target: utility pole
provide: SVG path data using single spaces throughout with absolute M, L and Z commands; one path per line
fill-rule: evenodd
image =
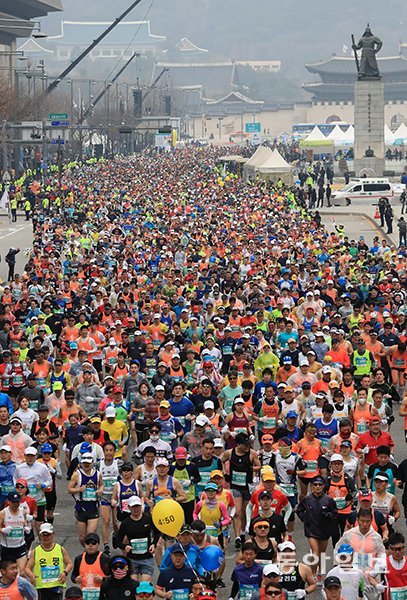
M 113 29 L 136 7 L 142 0 L 135 0 L 119 17 L 115 19 L 111 25 L 97 38 L 63 71 L 48 87 L 46 91 L 47 94 L 51 93 L 68 74 L 91 52 Z

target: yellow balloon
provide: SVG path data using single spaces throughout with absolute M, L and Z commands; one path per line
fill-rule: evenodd
M 181 529 L 184 521 L 184 511 L 179 503 L 172 499 L 165 499 L 158 502 L 153 508 L 152 515 L 153 523 L 160 532 L 171 537 L 176 537 Z
M 220 181 L 219 183 L 220 187 L 224 187 L 224 185 L 225 185 L 223 181 Z
M 227 175 L 225 179 L 227 182 L 230 181 L 230 177 L 228 176 Z

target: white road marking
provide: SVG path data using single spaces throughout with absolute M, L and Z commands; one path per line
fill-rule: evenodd
M 30 227 L 30 224 L 28 224 L 21 227 L 15 229 L 6 234 L 4 234 L 2 235 L 0 231 L 0 240 L 3 238 L 5 238 L 20 232 L 29 227 Z

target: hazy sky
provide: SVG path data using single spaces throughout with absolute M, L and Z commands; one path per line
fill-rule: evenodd
M 338 3 L 331 0 L 255 0 L 249 2 L 242 0 L 143 0 L 126 19 L 131 20 L 150 19 L 152 33 L 167 36 L 169 46 L 185 35 L 198 45 L 209 49 L 213 57 L 224 57 L 240 59 L 279 59 L 283 61 L 283 71 L 285 75 L 311 79 L 304 68 L 304 63 L 327 59 L 333 52 L 344 56 L 344 46 L 348 46 L 347 55 L 351 55 L 349 34 L 354 33 L 356 38 L 362 34 L 368 20 L 374 33 L 383 39 L 384 44 L 381 56 L 398 54 L 398 41 L 407 41 L 407 2 L 402 0 L 342 0 Z M 54 14 L 43 21 L 43 30 L 52 34 L 57 33 L 59 20 L 112 20 L 131 4 L 131 0 L 92 0 L 86 3 L 81 0 L 63 0 L 65 12 Z

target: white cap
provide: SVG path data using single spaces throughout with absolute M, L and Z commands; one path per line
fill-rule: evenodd
M 214 448 L 224 448 L 224 446 L 223 442 L 221 438 L 216 438 L 212 441 L 214 441 Z
M 243 398 L 239 396 L 235 398 L 233 402 L 233 405 L 241 403 L 239 404 L 245 404 L 245 402 Z
M 110 344 L 108 345 L 115 346 L 116 344 L 116 342 L 114 338 L 110 338 L 108 343 Z
M 203 426 L 207 425 L 209 421 L 208 421 L 207 417 L 203 415 L 199 415 L 196 419 L 195 424 L 199 426 Z
M 293 542 L 288 541 L 284 541 L 278 545 L 278 549 L 279 551 L 290 550 L 295 551 L 296 549 L 296 548 Z
M 163 457 L 158 457 L 155 462 L 155 465 L 158 466 L 160 465 L 169 466 L 169 463 L 167 459 Z
M 39 535 L 40 535 L 44 533 L 50 533 L 50 534 L 54 533 L 54 529 L 51 523 L 43 523 L 40 527 L 39 531 Z
M 161 315 L 160 313 L 156 313 L 153 315 L 153 319 L 161 319 Z
M 38 453 L 36 448 L 32 447 L 34 446 L 29 446 L 31 447 L 26 448 L 24 452 L 25 455 L 36 455 Z
M 333 453 L 330 459 L 331 462 L 337 461 L 344 462 L 344 460 L 340 453 Z
M 106 418 L 111 418 L 116 416 L 116 409 L 112 406 L 108 406 L 106 409 L 105 414 Z
M 329 365 L 325 365 L 324 367 L 323 365 L 322 372 L 326 374 L 326 373 L 330 373 L 330 374 L 332 373 L 332 369 Z
M 280 576 L 281 572 L 277 564 L 276 564 L 270 563 L 272 564 L 265 565 L 263 568 L 263 576 L 267 577 L 271 575 Z
M 155 386 L 154 390 L 157 391 L 165 391 L 165 389 L 163 385 L 158 385 L 156 386 Z
M 91 453 L 84 453 L 81 457 L 81 462 L 85 462 L 89 463 L 94 461 L 93 456 Z
M 302 359 L 299 361 L 299 365 L 300 367 L 303 366 L 309 366 L 309 361 L 306 359 Z
M 9 445 L 5 444 L 0 447 L 0 451 L 2 451 L 3 450 L 8 452 L 12 452 L 12 448 Z
M 136 506 L 142 506 L 142 501 L 140 497 L 135 495 L 134 495 L 130 497 L 127 503 L 129 507 Z
M 203 406 L 205 410 L 208 409 L 214 409 L 214 403 L 210 400 L 206 400 L 208 401 L 205 401 Z

